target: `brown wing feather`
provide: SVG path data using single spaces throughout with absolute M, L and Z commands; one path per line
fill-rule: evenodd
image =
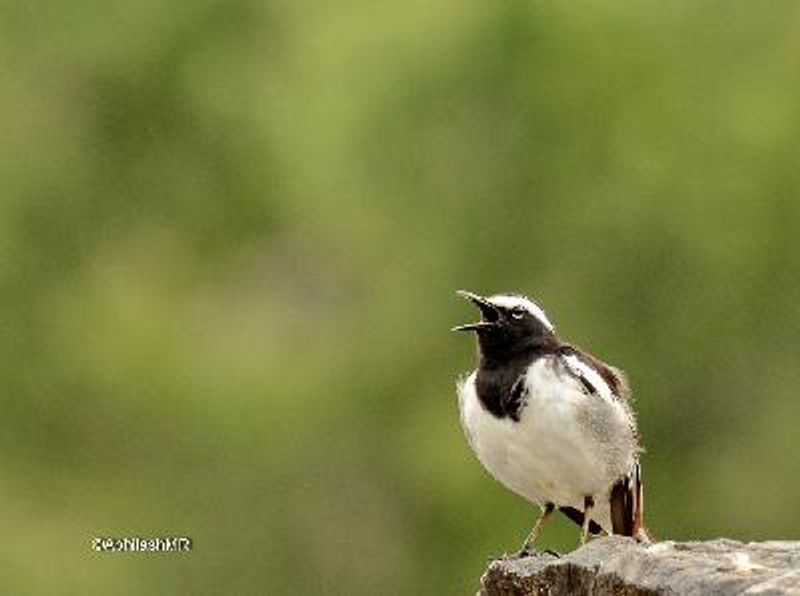
M 595 370 L 601 377 L 615 395 L 620 398 L 626 400 L 630 398 L 630 389 L 627 378 L 623 371 L 615 367 L 609 365 L 591 354 L 571 345 L 565 344 L 561 346 L 561 353 L 575 355 Z
M 616 396 L 624 399 L 628 399 L 630 395 L 630 388 L 626 377 L 623 371 L 612 366 L 608 365 L 591 354 L 587 352 L 582 352 L 581 357 L 587 361 L 598 373 L 608 385 Z

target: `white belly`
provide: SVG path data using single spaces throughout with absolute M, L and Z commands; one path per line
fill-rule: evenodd
M 635 441 L 624 407 L 613 398 L 585 394 L 579 382 L 562 373 L 553 358 L 540 358 L 533 363 L 527 373 L 528 398 L 518 423 L 509 418 L 497 418 L 485 409 L 477 397 L 474 372 L 458 386 L 461 419 L 470 444 L 484 467 L 499 481 L 514 492 L 541 506 L 546 503 L 583 509 L 585 496 L 595 498 L 596 510 L 592 516 L 602 527 L 609 528 L 608 494 L 613 483 L 632 468 L 636 455 Z

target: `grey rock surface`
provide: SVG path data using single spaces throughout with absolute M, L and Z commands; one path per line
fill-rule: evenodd
M 770 596 L 779 595 L 800 595 L 800 542 L 776 541 L 745 543 L 724 539 L 701 542 L 680 542 L 664 541 L 648 545 L 641 545 L 628 538 L 612 536 L 593 540 L 579 549 L 560 557 L 542 552 L 524 557 L 509 556 L 493 561 L 481 579 L 480 596 L 542 595 L 553 596 L 592 596 L 683 595 L 712 596 L 738 594 Z

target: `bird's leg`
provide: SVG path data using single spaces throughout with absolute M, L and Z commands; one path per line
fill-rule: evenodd
M 585 496 L 584 499 L 584 504 L 583 519 L 581 541 L 581 545 L 585 544 L 588 540 L 589 533 L 590 515 L 592 510 L 594 506 L 594 499 L 590 496 Z
M 555 509 L 555 505 L 552 503 L 546 503 L 534 526 L 525 541 L 520 552 L 522 554 L 529 554 L 535 550 L 535 543 L 544 525 L 552 515 Z

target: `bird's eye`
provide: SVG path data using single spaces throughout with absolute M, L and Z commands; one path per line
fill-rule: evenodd
M 524 310 L 520 308 L 516 308 L 511 311 L 512 318 L 517 319 L 522 319 L 524 316 Z

